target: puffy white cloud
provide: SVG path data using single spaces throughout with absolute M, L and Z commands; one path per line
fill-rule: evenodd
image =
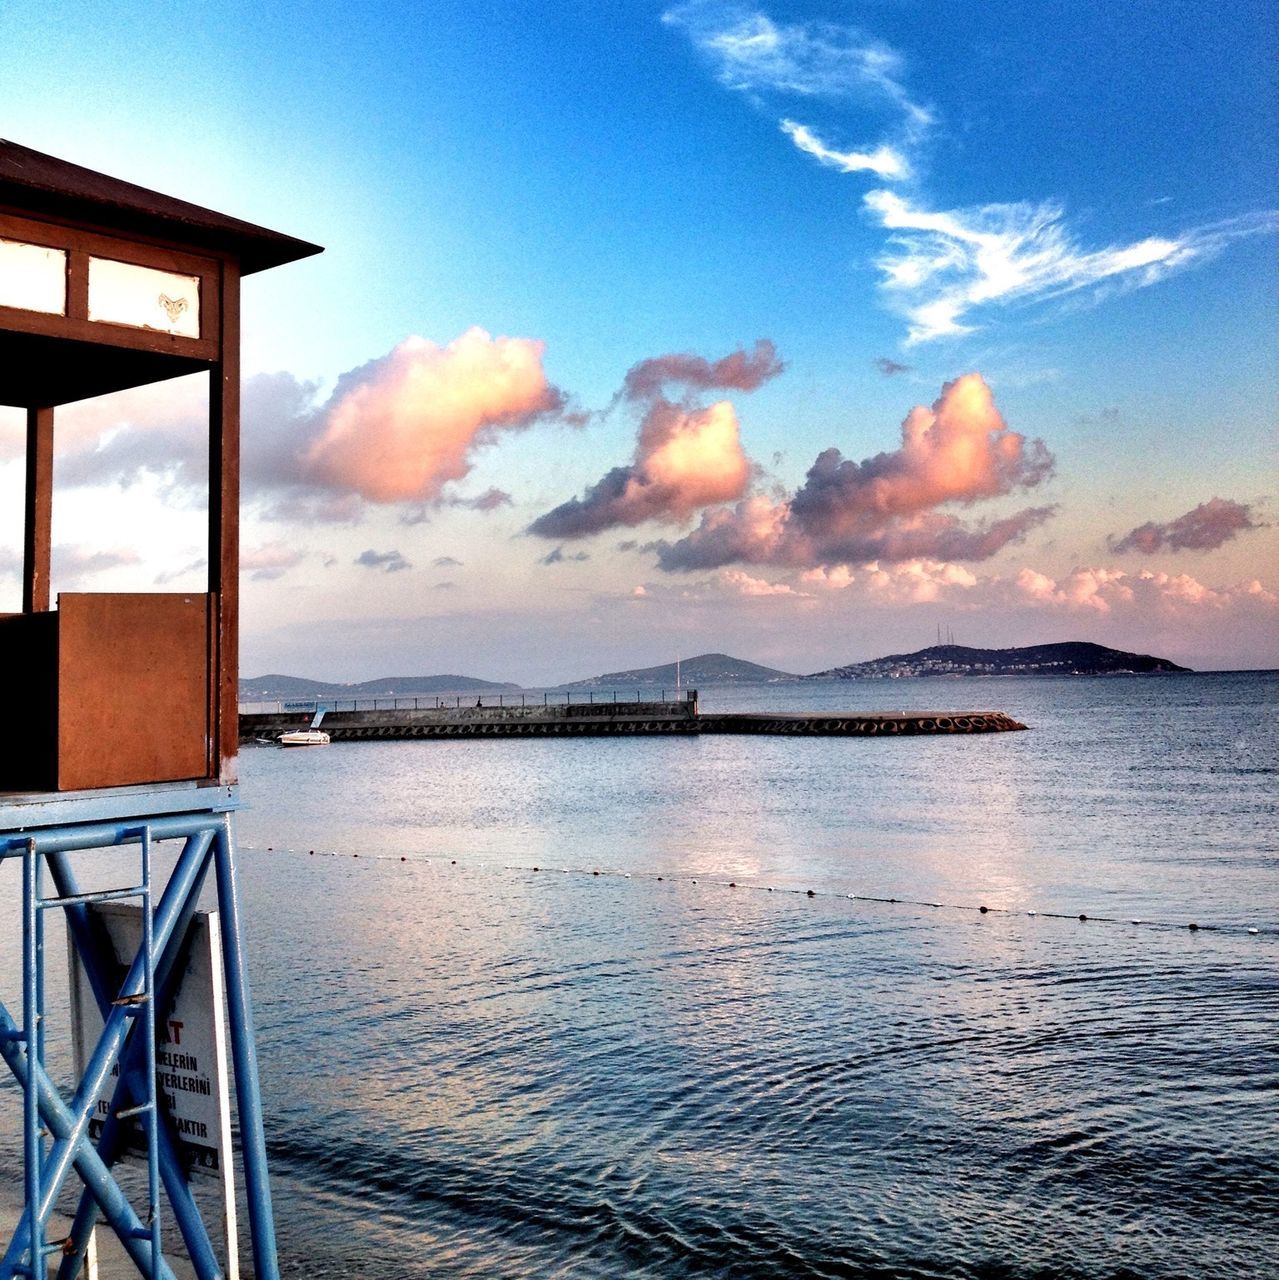
M 320 415 L 320 429 L 301 454 L 303 478 L 324 488 L 355 492 L 368 501 L 383 503 L 437 499 L 445 483 L 462 479 L 470 470 L 474 451 L 504 430 L 517 430 L 562 407 L 562 395 L 548 383 L 542 366 L 543 342 L 492 336 L 474 327 L 443 347 L 416 336 L 403 341 L 389 354 L 343 376 Z
M 799 491 L 780 503 L 755 495 L 732 508 L 707 511 L 696 530 L 676 543 L 658 544 L 659 562 L 667 570 L 706 569 L 734 563 L 813 567 L 880 559 L 892 561 L 986 559 L 1048 518 L 1051 507 L 1030 508 L 997 520 L 967 524 L 939 507 L 971 504 L 1038 485 L 1050 472 L 1054 461 L 1045 446 L 1008 429 L 983 378 L 974 372 L 946 384 L 933 407 L 915 406 L 902 423 L 900 447 L 857 463 L 831 447 L 818 456 Z
M 786 596 L 797 597 L 806 595 L 787 583 L 770 581 L 749 575 L 743 571 L 726 569 L 720 572 L 719 579 L 725 586 L 743 596 L 752 597 Z
M 781 372 L 782 366 L 770 341 L 758 342 L 752 352 L 737 351 L 714 363 L 690 354 L 667 355 L 640 362 L 628 372 L 619 399 L 647 402 L 631 463 L 611 469 L 580 498 L 571 499 L 535 520 L 528 528 L 531 534 L 558 540 L 588 536 L 611 528 L 634 526 L 651 520 L 682 521 L 704 507 L 742 497 L 754 470 L 740 442 L 739 422 L 732 403 L 724 399 L 704 408 L 695 407 L 690 398 L 696 392 L 717 389 L 753 390 Z M 686 386 L 689 395 L 679 404 L 666 399 L 663 392 L 672 383 Z

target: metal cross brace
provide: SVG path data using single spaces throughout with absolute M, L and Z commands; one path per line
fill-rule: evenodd
M 0 861 L 23 852 L 27 928 L 36 912 L 37 881 L 30 870 L 38 855 L 47 860 L 60 896 L 47 905 L 62 905 L 106 1022 L 69 1105 L 44 1072 L 36 1031 L 42 1015 L 42 992 L 32 1001 L 29 994 L 43 970 L 42 948 L 28 948 L 24 971 L 25 1025 L 21 1029 L 0 1003 L 0 1052 L 23 1088 L 27 1115 L 27 1200 L 22 1220 L 0 1264 L 0 1280 L 42 1276 L 45 1252 L 66 1250 L 58 1277 L 68 1280 L 76 1273 L 95 1218 L 100 1211 L 117 1234 L 141 1275 L 153 1280 L 172 1280 L 172 1270 L 151 1246 L 154 1224 L 144 1226 L 108 1168 L 116 1140 L 105 1133 L 96 1149 L 87 1136 L 97 1097 L 114 1065 L 121 1066 L 112 1111 L 148 1092 L 142 1037 L 128 1035 L 151 968 L 153 1001 L 159 998 L 174 968 L 211 859 L 216 871 L 232 1050 L 241 1122 L 242 1155 L 256 1273 L 261 1280 L 279 1280 L 256 1061 L 229 815 L 210 812 L 47 828 L 36 832 L 0 833 Z M 98 895 L 78 893 L 65 855 L 68 851 L 173 837 L 187 839 L 154 913 L 150 956 L 143 945 L 114 999 L 102 948 L 89 926 L 85 903 Z M 217 1280 L 222 1274 L 167 1130 L 153 1127 L 161 1175 L 200 1280 Z M 72 1167 L 85 1186 L 71 1235 L 64 1246 L 44 1247 L 44 1224 Z M 55 1139 L 46 1156 L 35 1144 L 34 1128 L 36 1113 Z

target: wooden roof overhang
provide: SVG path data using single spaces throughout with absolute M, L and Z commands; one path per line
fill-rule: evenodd
M 34 303 L 0 284 L 0 403 L 27 410 L 27 472 L 22 615 L 4 621 L 30 666 L 46 653 L 48 624 L 30 615 L 48 615 L 54 408 L 68 403 L 201 371 L 209 371 L 209 573 L 207 643 L 197 661 L 208 669 L 207 713 L 187 736 L 185 764 L 142 759 L 125 783 L 184 778 L 233 781 L 237 740 L 239 500 L 239 278 L 321 252 L 320 247 L 0 139 L 0 242 L 8 242 L 9 252 L 37 259 L 53 298 Z M 126 654 L 138 627 L 157 628 L 146 601 L 120 596 L 92 628 L 83 628 L 83 664 L 102 671 L 90 676 L 80 703 L 119 696 L 123 715 L 128 709 L 109 673 L 107 631 L 116 624 L 115 652 Z M 72 756 L 75 729 L 62 724 L 58 691 L 85 679 L 67 666 L 74 658 L 75 606 L 52 639 L 52 651 L 61 655 L 50 670 L 53 766 L 51 790 L 63 786 Z M 129 308 L 140 281 L 150 309 L 165 308 L 140 319 Z M 175 281 L 187 292 L 174 299 L 150 286 Z M 202 770 L 190 764 L 197 735 L 204 742 Z M 175 623 L 195 635 L 200 627 L 174 614 Z M 164 668 L 163 647 L 146 677 Z M 0 792 L 5 790 L 6 761 L 0 757 Z

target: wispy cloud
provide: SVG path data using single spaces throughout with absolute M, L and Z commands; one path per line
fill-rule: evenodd
M 1087 250 L 1067 230 L 1063 208 L 1053 202 L 996 204 L 949 211 L 929 210 L 895 192 L 879 189 L 864 196 L 865 209 L 890 233 L 889 248 L 877 261 L 889 301 L 908 321 L 908 344 L 970 333 L 977 326 L 967 321 L 972 314 L 995 304 L 1040 301 L 1090 288 L 1147 286 L 1220 250 L 1229 240 L 1276 227 L 1274 215 L 1238 219 L 1184 232 L 1175 237 L 1149 237 L 1127 244 Z
M 708 0 L 676 6 L 663 14 L 664 23 L 684 30 L 726 88 L 754 94 L 775 93 L 818 99 L 841 100 L 852 98 L 888 101 L 918 128 L 932 123 L 932 111 L 912 99 L 904 84 L 902 57 L 890 47 L 851 26 L 831 23 L 778 23 L 764 13 Z
M 905 86 L 903 60 L 896 51 L 852 26 L 830 23 L 778 23 L 762 12 L 705 0 L 672 8 L 662 21 L 685 32 L 723 87 L 746 94 L 763 110 L 772 111 L 774 102 L 799 101 L 807 112 L 820 104 L 856 107 L 859 130 L 876 129 L 883 135 L 875 144 L 851 147 L 832 144 L 827 134 L 795 118 L 793 109 L 780 116 L 779 127 L 797 148 L 826 166 L 844 173 L 870 172 L 884 182 L 909 179 L 913 168 L 906 153 L 922 139 L 934 119 L 931 109 L 913 99 Z
M 825 23 L 783 23 L 754 8 L 704 0 L 668 10 L 663 21 L 685 32 L 723 87 L 746 94 L 763 110 L 779 104 L 779 127 L 795 146 L 823 166 L 844 174 L 867 174 L 898 185 L 896 190 L 876 189 L 864 194 L 864 213 L 888 234 L 888 248 L 877 259 L 886 304 L 905 319 L 907 345 L 966 335 L 988 321 L 995 308 L 1043 302 L 1069 293 L 1096 303 L 1114 291 L 1148 286 L 1212 256 L 1231 240 L 1277 229 L 1279 215 L 1268 211 L 1210 225 L 1090 249 L 1069 229 L 1063 204 L 1054 200 L 996 203 L 949 209 L 925 198 L 916 186 L 914 194 L 898 194 L 922 169 L 925 145 L 936 138 L 937 112 L 917 99 L 909 86 L 905 59 L 895 50 L 854 26 Z M 857 111 L 860 131 L 871 108 L 886 112 L 875 144 L 849 147 L 831 140 L 831 131 L 813 124 L 810 114 L 833 105 Z
M 1134 552 L 1153 554 L 1161 551 L 1214 550 L 1243 532 L 1266 527 L 1264 523 L 1256 521 L 1251 505 L 1215 497 L 1167 523 L 1147 522 L 1133 529 L 1121 538 L 1108 539 L 1111 550 L 1117 553 Z
M 779 127 L 800 150 L 814 157 L 822 164 L 844 173 L 871 172 L 883 179 L 901 179 L 907 177 L 910 171 L 907 161 L 899 151 L 886 144 L 880 144 L 874 151 L 864 152 L 835 150 L 829 147 L 808 127 L 789 119 L 782 119 Z

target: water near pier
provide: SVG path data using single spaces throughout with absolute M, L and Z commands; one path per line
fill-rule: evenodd
M 1268 1277 L 1279 1254 L 1279 675 L 1252 674 L 1081 680 L 901 681 L 702 691 L 705 710 L 1000 708 L 1031 725 L 1030 733 L 897 740 L 698 738 L 352 743 L 309 751 L 245 750 L 239 831 L 284 1272 L 307 1277 Z M 0 867 L 3 996 L 16 995 L 16 867 Z M 16 1189 L 16 1093 L 0 1083 L 0 1184 Z

